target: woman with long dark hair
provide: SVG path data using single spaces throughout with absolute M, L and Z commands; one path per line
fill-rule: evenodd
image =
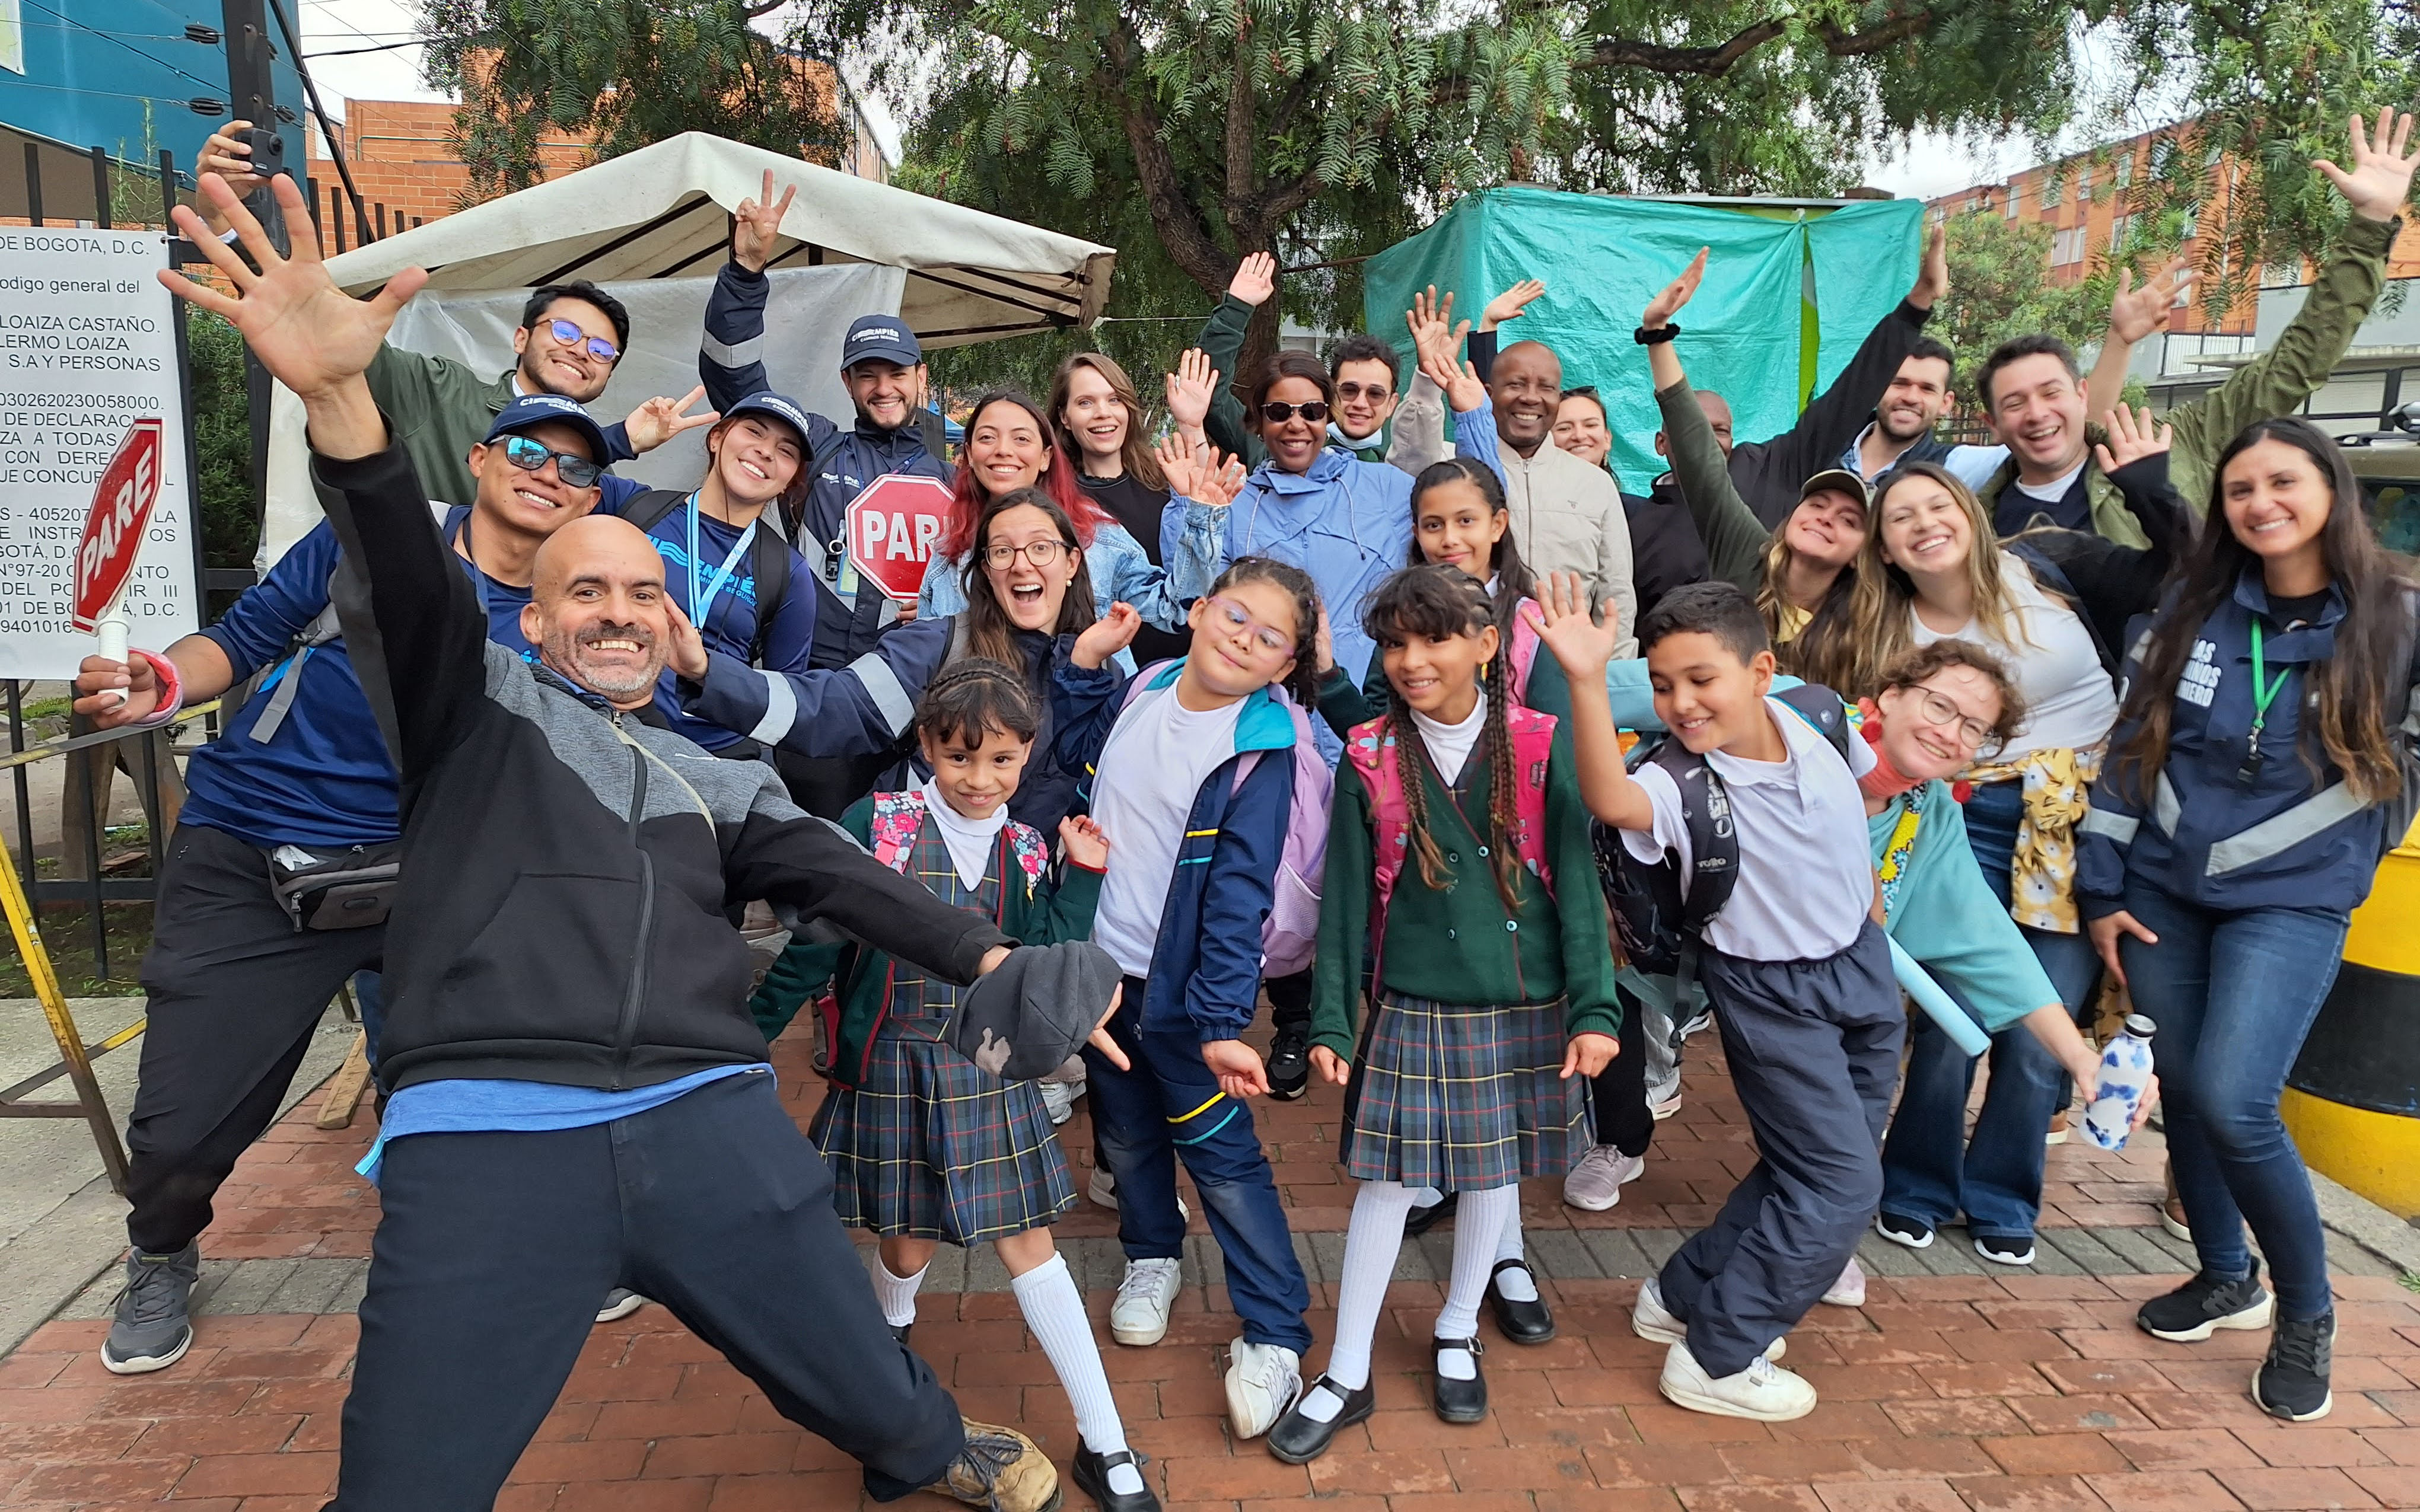
M 1045 408 L 1062 455 L 1075 461 L 1067 473 L 1085 499 L 1125 529 L 1154 568 L 1161 567 L 1161 531 L 1172 484 L 1147 442 L 1149 416 L 1139 391 L 1122 366 L 1103 352 L 1072 353 L 1058 366 Z M 1129 650 L 1139 666 L 1187 655 L 1192 638 L 1183 624 L 1164 627 L 1147 619 Z M 1182 375 L 1171 374 L 1169 383 L 1171 401 L 1176 399 Z M 1094 579 L 1106 583 L 1110 579 L 1096 559 Z
M 2283 1083 L 2336 975 L 2350 912 L 2369 893 L 2389 812 L 2410 791 L 2416 589 L 2371 533 L 2354 476 L 2336 444 L 2304 421 L 2288 417 L 2251 424 L 2219 456 L 2208 524 L 2125 671 L 2126 696 L 2083 830 L 2081 893 L 2093 945 L 2155 1024 L 2171 1165 L 2200 1261 L 2198 1275 L 2137 1311 L 2138 1325 L 2159 1337 L 2193 1342 L 2222 1329 L 2274 1328 L 2251 1394 L 2264 1412 L 2299 1422 L 2328 1412 L 2335 1319 L 2323 1237 L 2307 1174 L 2278 1113 Z M 2273 1302 L 2242 1237 L 2247 1221 L 2273 1273 Z

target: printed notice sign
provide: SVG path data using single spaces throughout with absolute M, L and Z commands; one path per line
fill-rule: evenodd
M 124 513 L 141 539 L 117 603 L 133 645 L 158 651 L 199 625 L 194 563 L 194 504 L 188 495 L 181 375 L 178 372 L 172 297 L 154 275 L 167 261 L 167 237 L 157 232 L 0 226 L 0 678 L 69 679 L 96 646 L 92 634 L 76 629 L 79 548 L 100 488 L 131 494 L 122 474 L 133 468 L 144 489 L 156 486 L 147 518 Z

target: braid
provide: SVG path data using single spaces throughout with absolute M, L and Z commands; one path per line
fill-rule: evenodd
M 1517 793 L 1519 778 L 1509 728 L 1509 647 L 1501 650 L 1482 672 L 1482 684 L 1489 709 L 1483 733 L 1490 749 L 1489 840 L 1495 852 L 1494 881 L 1508 912 L 1518 911 L 1520 865 L 1510 839 L 1518 828 Z
M 1394 739 L 1404 793 L 1410 846 L 1424 886 L 1433 890 L 1441 889 L 1447 883 L 1442 855 L 1436 843 L 1426 815 L 1425 784 L 1421 778 L 1426 747 L 1410 720 L 1406 707 L 1398 701 L 1391 702 L 1386 717 L 1388 733 Z
M 1032 689 L 1015 668 L 986 657 L 970 656 L 946 666 L 926 685 L 916 711 L 915 729 L 941 743 L 954 739 L 970 747 L 980 746 L 988 732 L 999 731 L 1028 742 L 1038 736 L 1041 708 Z

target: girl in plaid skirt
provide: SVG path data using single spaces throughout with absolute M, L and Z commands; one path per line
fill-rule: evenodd
M 854 945 L 819 947 L 803 975 L 838 983 L 826 1004 L 830 1089 L 808 1132 L 832 1166 L 840 1218 L 881 1236 L 872 1278 L 886 1318 L 904 1340 L 915 1318 L 917 1290 L 938 1244 L 992 1242 L 1009 1273 L 1019 1308 L 1070 1396 L 1080 1434 L 1072 1478 L 1110 1512 L 1157 1512 L 1123 1428 L 1078 1291 L 1047 1226 L 1077 1202 L 1072 1181 L 1035 1085 L 995 1078 L 941 1041 L 959 993 L 908 963 Z M 927 688 L 918 709 L 917 736 L 934 776 L 917 792 L 876 793 L 850 809 L 841 823 L 877 856 L 951 903 L 985 913 L 1026 945 L 1089 938 L 1109 853 L 1099 828 L 1086 818 L 1061 822 L 1065 862 L 1055 885 L 1047 878 L 1047 846 L 1037 831 L 1006 816 L 1041 722 L 1034 698 L 1015 669 L 975 656 L 949 667 Z
M 1586 1143 L 1582 1088 L 1615 1055 L 1619 1017 L 1606 925 L 1568 742 L 1552 717 L 1512 703 L 1494 609 L 1483 584 L 1449 565 L 1410 567 L 1381 585 L 1363 611 L 1394 695 L 1388 714 L 1353 730 L 1339 776 L 1326 857 L 1314 987 L 1313 1068 L 1347 1091 L 1340 1157 L 1360 1184 L 1348 1234 L 1336 1334 L 1326 1373 L 1268 1437 L 1276 1457 L 1297 1464 L 1324 1453 L 1340 1427 L 1372 1415 L 1371 1345 L 1416 1187 L 1435 1186 L 1460 1194 L 1450 1281 L 1434 1334 L 1434 1408 L 1446 1422 L 1477 1422 L 1487 1410 L 1477 1314 L 1522 1177 L 1560 1174 Z M 1365 955 L 1374 956 L 1369 1014 L 1357 1015 Z

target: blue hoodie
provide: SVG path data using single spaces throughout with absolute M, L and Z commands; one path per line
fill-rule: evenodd
M 1247 697 L 1234 731 L 1234 752 L 1203 780 L 1188 814 L 1153 953 L 1142 1013 L 1144 1027 L 1187 1028 L 1204 1042 L 1238 1038 L 1252 1021 L 1261 980 L 1264 924 L 1273 905 L 1275 882 L 1291 817 L 1295 726 L 1292 714 L 1264 687 Z M 1051 692 L 1056 731 L 1055 765 L 1084 774 L 1076 789 L 1080 807 L 1089 803 L 1098 758 L 1124 705 L 1127 678 L 1111 664 L 1092 671 L 1077 668 L 1063 655 L 1054 665 Z M 1142 672 L 1154 690 L 1172 684 L 1184 666 L 1181 658 Z M 1253 750 L 1265 753 L 1237 788 L 1237 764 Z

